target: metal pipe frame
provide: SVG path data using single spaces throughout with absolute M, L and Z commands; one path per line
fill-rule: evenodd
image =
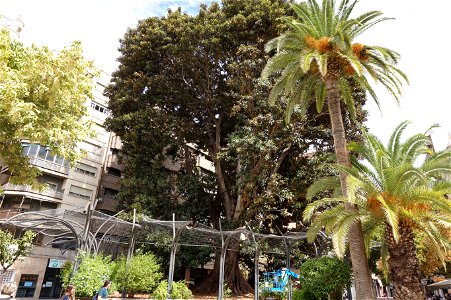
M 223 244 L 221 248 L 220 263 L 219 285 L 218 292 L 218 299 L 221 300 L 224 298 L 224 280 L 225 266 L 225 262 L 227 251 L 228 246 L 231 240 L 236 234 L 247 233 L 246 229 L 239 228 L 237 229 L 236 229 L 228 235 Z
M 124 211 L 122 210 L 117 213 L 111 216 L 106 220 L 102 223 L 93 235 L 94 239 L 98 236 L 97 235 L 102 227 L 108 222 L 112 219 L 116 217 L 118 215 Z M 91 252 L 92 244 L 92 242 L 89 246 L 89 252 Z M 95 251 L 97 253 L 98 251 L 99 250 Z
M 187 225 L 191 223 L 192 222 L 185 222 L 184 225 L 179 228 L 179 229 L 175 230 L 175 219 L 173 219 L 173 240 L 170 257 L 170 261 L 168 279 L 167 295 L 167 299 L 172 299 L 172 288 L 174 272 L 176 253 L 178 245 L 178 241 L 180 237 L 183 230 L 187 229 Z

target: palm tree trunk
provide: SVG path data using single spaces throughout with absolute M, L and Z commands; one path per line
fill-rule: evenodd
M 391 282 L 394 284 L 394 299 L 404 299 L 421 300 L 425 299 L 424 292 L 421 286 L 421 276 L 419 264 L 416 254 L 416 247 L 414 243 L 414 238 L 412 229 L 405 221 L 401 221 L 399 227 L 399 240 L 396 242 L 393 235 L 392 227 L 388 224 L 386 224 L 385 233 L 385 239 L 390 257 L 388 261 Z
M 359 300 L 370 300 L 375 299 L 372 287 L 372 283 L 365 248 L 363 233 L 360 221 L 359 222 L 351 225 L 348 238 L 353 272 L 356 289 L 356 298 Z M 327 78 L 325 82 L 327 90 L 327 94 L 326 98 L 331 122 L 336 158 L 338 164 L 346 166 L 350 166 L 350 160 L 348 151 L 340 105 L 341 97 L 337 85 L 337 80 L 333 78 Z M 347 177 L 345 173 L 340 173 L 340 180 L 343 196 L 347 197 Z M 351 211 L 357 208 L 348 203 L 346 209 Z

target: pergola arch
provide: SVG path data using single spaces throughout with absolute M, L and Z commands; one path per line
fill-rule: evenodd
M 293 244 L 306 238 L 305 232 L 286 233 L 282 235 L 254 233 L 249 226 L 238 228 L 234 230 L 217 230 L 205 225 L 188 221 L 175 221 L 175 214 L 172 221 L 155 220 L 141 215 L 139 224 L 135 223 L 136 217 L 135 213 L 133 223 L 118 219 L 118 214 L 111 216 L 94 210 L 89 207 L 87 211 L 83 208 L 70 209 L 55 209 L 51 210 L 26 212 L 15 215 L 5 220 L 0 220 L 0 226 L 12 226 L 24 230 L 29 229 L 52 238 L 43 247 L 63 241 L 67 241 L 69 237 L 73 239 L 76 251 L 85 250 L 90 253 L 97 254 L 102 250 L 111 250 L 111 242 L 119 248 L 123 246 L 128 248 L 127 260 L 131 260 L 135 243 L 163 244 L 159 236 L 161 232 L 171 239 L 170 261 L 168 283 L 168 298 L 172 298 L 172 288 L 175 262 L 178 246 L 208 247 L 220 251 L 220 273 L 218 295 L 219 300 L 223 298 L 224 279 L 226 255 L 232 241 L 248 243 L 252 244 L 255 250 L 254 256 L 255 294 L 255 299 L 258 300 L 259 276 L 259 259 L 261 252 L 286 255 L 286 263 L 290 265 L 290 250 Z M 147 234 L 150 232 L 159 232 L 154 239 Z M 77 259 L 74 264 L 75 271 L 79 262 Z M 108 242 L 110 246 L 102 245 Z M 288 293 L 289 299 L 292 293 Z

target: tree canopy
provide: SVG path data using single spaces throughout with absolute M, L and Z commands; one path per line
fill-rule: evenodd
M 34 178 L 40 172 L 29 164 L 28 158 L 22 155 L 23 141 L 45 145 L 54 153 L 63 156 L 73 162 L 79 156 L 78 142 L 91 135 L 90 125 L 84 118 L 87 114 L 86 101 L 92 97 L 91 93 L 93 86 L 92 79 L 96 72 L 92 62 L 83 59 L 81 44 L 77 41 L 57 54 L 46 47 L 40 47 L 33 45 L 28 47 L 11 38 L 7 30 L 1 30 L 0 35 L 0 155 L 2 161 L 2 165 L 6 165 L 13 176 L 10 181 L 17 184 L 35 184 Z
M 142 20 L 136 28 L 129 29 L 121 41 L 121 53 L 119 69 L 113 73 L 111 84 L 105 92 L 110 99 L 111 117 L 107 120 L 108 128 L 120 136 L 124 145 L 125 178 L 119 196 L 124 207 L 136 207 L 154 217 L 169 219 L 174 211 L 180 219 L 191 219 L 212 224 L 217 228 L 220 216 L 231 227 L 242 226 L 246 220 L 259 231 L 269 232 L 282 227 L 292 220 L 299 220 L 306 188 L 316 177 L 329 172 L 320 165 L 328 158 L 333 144 L 327 116 L 316 112 L 313 105 L 307 111 L 311 118 L 301 119 L 301 111 L 294 110 L 291 124 L 283 122 L 287 103 L 281 102 L 272 107 L 266 101 L 272 82 L 260 82 L 259 77 L 267 59 L 264 49 L 265 43 L 279 34 L 283 27 L 279 18 L 290 12 L 286 2 L 281 0 L 253 1 L 233 0 L 201 7 L 197 16 L 184 15 L 180 10 L 168 12 L 167 16 Z M 348 137 L 353 140 L 360 136 L 356 124 L 344 111 Z M 356 90 L 357 123 L 366 117 L 360 106 L 366 101 L 364 95 Z M 196 159 L 206 157 L 213 165 L 207 170 L 196 166 Z

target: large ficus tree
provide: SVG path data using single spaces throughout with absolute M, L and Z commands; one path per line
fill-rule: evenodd
M 264 49 L 265 43 L 279 34 L 281 29 L 280 17 L 286 14 L 287 4 L 283 1 L 237 1 L 226 1 L 221 5 L 202 6 L 197 16 L 190 16 L 174 10 L 163 18 L 152 18 L 141 21 L 137 27 L 128 31 L 121 43 L 120 67 L 113 75 L 112 83 L 107 89 L 112 115 L 108 122 L 109 128 L 119 134 L 124 143 L 126 171 L 120 196 L 125 207 L 136 207 L 153 217 L 169 218 L 175 210 L 178 217 L 213 224 L 217 229 L 220 216 L 228 228 L 243 226 L 246 220 L 260 230 L 267 231 L 279 227 L 296 218 L 292 213 L 294 204 L 302 202 L 306 188 L 321 171 L 317 172 L 321 160 L 310 160 L 305 154 L 311 147 L 323 152 L 330 150 L 332 144 L 327 115 L 317 113 L 312 109 L 307 110 L 310 118 L 301 120 L 299 110 L 293 113 L 293 122 L 287 125 L 283 121 L 286 102 L 270 107 L 266 101 L 269 91 L 269 84 L 260 82 L 259 77 L 267 58 Z M 237 252 L 229 251 L 225 280 L 234 293 L 246 293 L 252 290 L 239 272 Z M 202 292 L 216 292 L 219 268 L 216 264 L 208 279 L 201 286 Z M 213 163 L 211 174 L 195 167 L 195 155 L 206 155 Z M 355 127 L 349 126 L 351 136 L 359 135 Z M 365 101 L 360 92 L 358 108 Z M 364 119 L 364 113 L 359 110 L 359 120 Z M 350 117 L 345 120 L 351 125 Z
M 285 22 L 289 29 L 283 34 L 266 44 L 266 51 L 276 53 L 268 62 L 262 73 L 262 78 L 266 79 L 275 74 L 278 78 L 271 91 L 269 98 L 269 103 L 275 103 L 281 94 L 288 102 L 287 121 L 295 106 L 305 113 L 312 102 L 316 103 L 317 110 L 322 111 L 324 106 L 327 106 L 332 129 L 337 163 L 350 167 L 350 161 L 341 111 L 341 103 L 344 103 L 351 116 L 355 116 L 355 104 L 353 92 L 356 88 L 366 91 L 379 103 L 376 95 L 370 84 L 371 80 L 379 82 L 398 100 L 402 80 L 407 80 L 405 75 L 395 67 L 399 57 L 398 53 L 383 47 L 366 45 L 355 42 L 356 38 L 374 25 L 387 19 L 378 11 L 372 11 L 352 19 L 351 14 L 357 1 L 342 0 L 337 8 L 335 0 L 324 0 L 321 5 L 315 0 L 300 3 L 293 3 L 291 7 L 295 13 L 295 17 L 286 17 Z M 372 286 L 364 245 L 361 224 L 357 221 L 351 225 L 349 233 L 350 251 L 358 299 L 373 299 Z M 346 173 L 340 175 L 343 195 L 347 195 Z M 348 205 L 347 210 L 354 211 L 355 207 Z
M 92 62 L 83 59 L 81 44 L 77 41 L 57 54 L 46 47 L 26 46 L 11 38 L 7 30 L 3 28 L 0 32 L 0 149 L 1 166 L 7 166 L 10 174 L 14 174 L 10 181 L 16 184 L 37 184 L 34 180 L 38 174 L 38 170 L 29 164 L 28 158 L 22 155 L 23 141 L 45 145 L 53 152 L 73 161 L 81 154 L 76 144 L 92 134 L 90 124 L 83 119 L 88 113 L 85 103 L 88 99 L 92 99 L 93 77 L 96 72 Z

